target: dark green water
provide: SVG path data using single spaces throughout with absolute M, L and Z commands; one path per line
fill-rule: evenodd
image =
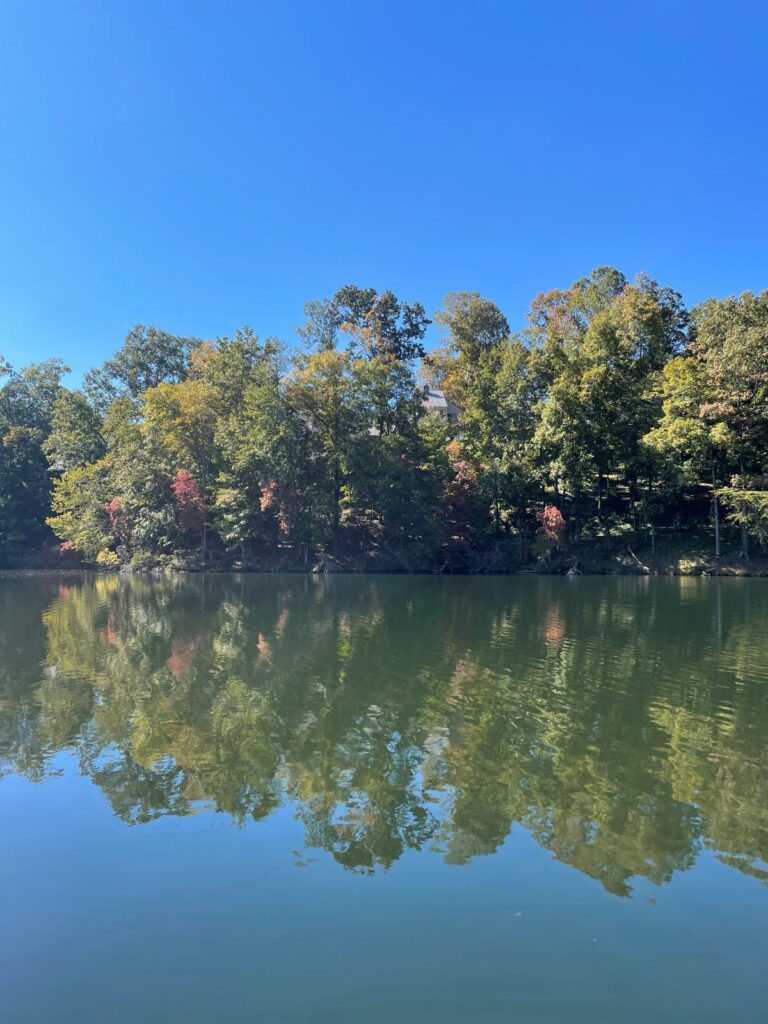
M 0 1019 L 6 1024 L 128 1024 L 460 1022 L 765 1022 L 768 1007 L 768 580 L 223 576 L 159 579 L 102 577 L 0 579 Z

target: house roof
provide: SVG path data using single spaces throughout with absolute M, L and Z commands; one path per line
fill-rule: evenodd
M 449 417 L 456 417 L 460 414 L 461 410 L 456 404 L 446 397 L 443 391 L 429 384 L 426 389 L 424 404 L 428 409 L 440 412 Z

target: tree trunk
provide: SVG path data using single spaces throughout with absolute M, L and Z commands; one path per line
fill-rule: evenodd
M 524 548 L 523 517 L 522 510 L 518 515 L 519 552 L 519 558 L 522 563 L 523 560 Z
M 334 463 L 334 498 L 333 513 L 332 538 L 333 554 L 337 554 L 338 537 L 340 518 L 340 500 L 341 496 L 340 473 L 340 468 L 338 458 Z
M 604 487 L 605 479 L 603 470 L 601 467 L 598 471 L 598 484 L 597 507 L 597 513 L 599 519 L 602 515 L 602 511 L 604 492 Z
M 581 533 L 580 506 L 580 488 L 576 488 L 574 492 L 573 501 L 574 531 L 574 540 L 577 545 L 580 541 Z
M 740 554 L 743 559 L 748 560 L 749 556 L 748 530 L 747 526 L 744 522 L 741 526 L 741 550 Z
M 748 528 L 746 522 L 742 522 L 741 529 L 741 557 L 747 561 L 749 558 L 748 533 Z M 741 478 L 740 487 L 744 486 L 743 480 L 744 470 L 743 464 L 740 462 L 739 473 Z
M 721 557 L 720 516 L 719 502 L 716 491 L 716 480 L 714 463 L 713 461 L 711 469 L 713 493 L 713 511 L 715 542 L 715 554 L 716 558 Z

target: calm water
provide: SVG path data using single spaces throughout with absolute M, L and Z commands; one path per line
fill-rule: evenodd
M 765 1022 L 768 1009 L 768 580 L 218 576 L 160 580 L 99 577 L 0 579 L 0 1019 L 6 1024 L 122 1024 L 483 1022 Z

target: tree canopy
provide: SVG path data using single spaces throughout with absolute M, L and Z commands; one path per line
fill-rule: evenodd
M 72 390 L 63 385 L 66 367 L 57 359 L 19 370 L 0 364 L 0 560 L 21 565 L 43 551 L 106 565 L 168 565 L 321 566 L 400 570 L 501 571 L 529 564 L 565 567 L 583 557 L 587 545 L 653 553 L 660 540 L 749 555 L 768 539 L 768 292 L 705 301 L 689 312 L 678 293 L 642 274 L 630 281 L 615 268 L 601 267 L 569 286 L 535 296 L 524 329 L 513 333 L 506 316 L 492 300 L 472 291 L 449 293 L 432 318 L 443 337 L 428 349 L 425 307 L 386 291 L 346 284 L 331 297 L 307 303 L 297 348 L 259 337 L 248 327 L 211 341 L 176 336 L 150 326 L 135 326 L 117 353 Z M 552 507 L 563 523 L 560 543 L 542 543 L 541 516 Z

